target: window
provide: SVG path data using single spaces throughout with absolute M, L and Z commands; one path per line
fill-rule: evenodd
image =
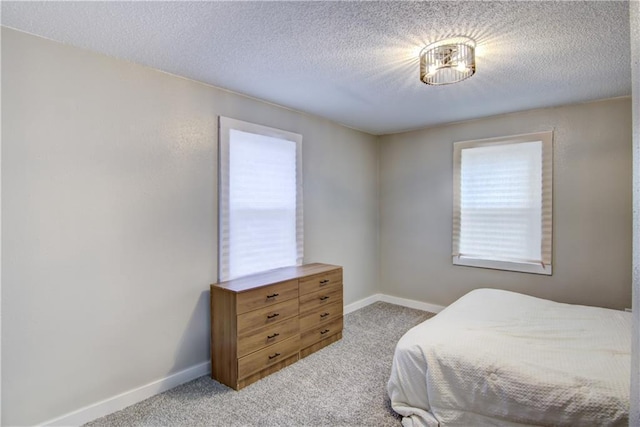
M 552 275 L 552 131 L 516 136 L 454 143 L 454 201 L 453 224 L 453 264 Z
M 302 264 L 303 250 L 301 145 L 301 135 L 220 116 L 219 125 L 219 280 L 226 280 L 280 267 Z

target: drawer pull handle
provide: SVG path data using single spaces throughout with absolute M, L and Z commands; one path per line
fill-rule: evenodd
M 322 280 L 318 283 L 320 283 L 320 285 L 324 285 L 330 282 L 329 281 L 328 279 L 324 279 L 326 280 Z
M 276 353 L 272 355 L 267 356 L 270 358 L 268 359 L 273 359 L 281 355 L 279 354 L 281 353 Z
M 321 297 L 320 298 L 321 302 L 322 301 L 326 300 L 330 298 L 329 296 L 323 296 Z
M 329 315 L 331 313 L 326 312 L 322 314 L 320 314 L 320 317 L 323 318 Z
M 279 333 L 275 333 L 272 335 L 268 335 L 267 337 L 268 339 L 272 339 L 280 335 Z
M 271 295 L 267 295 L 267 297 L 265 298 L 269 299 L 274 298 L 280 295 L 277 293 L 275 293 Z
M 280 315 L 278 314 L 280 313 L 274 313 L 270 315 L 267 315 L 267 318 L 270 319 L 274 318 Z
M 326 330 L 324 330 L 319 333 L 323 335 L 329 332 L 329 329 L 324 329 Z

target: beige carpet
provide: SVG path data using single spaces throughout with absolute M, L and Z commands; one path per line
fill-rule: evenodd
M 91 422 L 88 426 L 325 426 L 400 426 L 400 417 L 392 411 L 386 391 L 395 344 L 408 329 L 432 316 L 434 314 L 379 302 L 345 316 L 343 339 L 274 374 L 239 391 L 235 391 L 207 377 L 202 377 L 110 415 Z

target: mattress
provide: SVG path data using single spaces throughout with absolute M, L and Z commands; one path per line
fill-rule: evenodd
M 628 425 L 632 315 L 623 311 L 558 303 L 511 292 L 492 289 L 479 289 L 465 295 L 434 317 L 408 331 L 397 344 L 387 389 L 393 409 L 403 417 L 402 425 L 406 427 L 437 426 L 519 426 L 529 425 L 558 426 L 621 426 Z

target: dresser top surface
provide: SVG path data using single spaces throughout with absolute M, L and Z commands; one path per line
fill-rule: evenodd
M 298 278 L 323 273 L 342 268 L 341 266 L 318 263 L 311 263 L 298 266 L 284 267 L 226 281 L 210 285 L 212 289 L 224 290 L 236 293 L 246 291 L 260 287 Z

